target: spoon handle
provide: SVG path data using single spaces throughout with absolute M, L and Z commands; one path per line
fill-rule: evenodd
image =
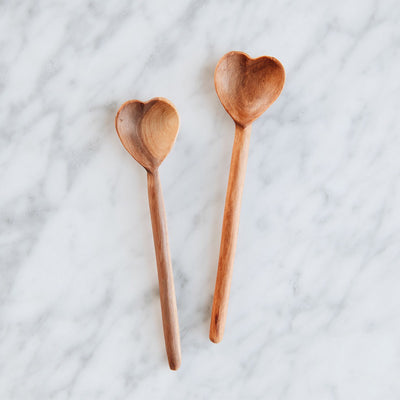
M 158 170 L 152 172 L 148 172 L 148 194 L 154 242 L 157 264 L 160 298 L 162 315 L 163 327 L 166 349 L 169 365 L 172 370 L 177 370 L 181 363 L 180 337 L 175 293 L 173 275 L 168 240 L 167 224 L 164 204 Z
M 225 204 L 220 250 L 216 283 L 214 295 L 209 337 L 212 342 L 217 343 L 221 341 L 223 336 L 227 314 L 229 297 L 236 246 L 237 242 L 242 194 L 244 185 L 249 145 L 251 129 L 251 124 L 244 128 L 236 123 L 235 135 Z

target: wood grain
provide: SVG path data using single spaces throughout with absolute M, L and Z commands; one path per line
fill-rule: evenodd
M 124 103 L 119 110 L 116 117 L 116 129 L 122 143 L 126 149 L 146 170 L 151 171 L 157 169 L 168 154 L 172 148 L 175 142 L 179 127 L 179 116 L 174 106 L 169 100 L 162 98 L 155 98 L 145 103 L 135 100 L 131 100 Z
M 235 134 L 225 205 L 218 266 L 217 276 L 212 309 L 212 317 L 210 327 L 210 340 L 217 344 L 222 340 L 227 314 L 229 297 L 239 226 L 241 202 L 245 178 L 250 138 L 251 130 L 251 126 L 244 128 L 236 124 Z
M 168 240 L 167 224 L 165 210 L 158 170 L 152 172 L 148 172 L 147 178 L 148 182 L 148 195 L 151 218 L 155 251 L 156 255 L 162 316 L 164 334 L 166 349 L 169 365 L 172 370 L 177 370 L 181 363 L 181 356 L 179 326 L 172 268 Z
M 264 56 L 254 59 L 242 52 L 233 51 L 224 55 L 217 64 L 214 76 L 215 87 L 218 96 L 225 109 L 235 122 L 245 127 L 253 122 L 259 117 L 274 103 L 281 93 L 285 79 L 284 69 L 281 63 L 275 57 Z
M 232 51 L 223 56 L 217 65 L 214 77 L 216 92 L 223 106 L 235 123 L 235 136 L 224 213 L 218 268 L 213 303 L 210 327 L 210 340 L 216 343 L 221 341 L 223 336 L 226 322 L 234 259 L 237 242 L 242 194 L 244 183 L 252 122 L 265 112 L 281 93 L 285 79 L 284 68 L 278 60 L 272 57 L 265 56 L 254 59 L 250 58 L 246 53 Z
M 165 344 L 169 365 L 172 370 L 177 370 L 181 363 L 180 337 L 172 267 L 169 249 L 166 216 L 158 170 L 158 168 L 173 146 L 179 129 L 179 116 L 174 106 L 169 100 L 162 98 L 155 98 L 145 103 L 135 100 L 131 100 L 123 104 L 116 115 L 116 129 L 122 143 L 129 153 L 147 170 L 148 194 L 158 274 L 161 307 Z

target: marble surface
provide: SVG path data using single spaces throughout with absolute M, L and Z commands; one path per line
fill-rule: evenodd
M 400 399 L 400 243 L 399 181 L 400 177 L 400 4 L 397 0 L 369 1 L 175 1 L 4 1 L 0 3 L 0 399 L 13 399 L 344 399 Z M 241 223 L 225 338 L 218 346 L 207 340 L 234 126 L 215 95 L 212 73 L 219 58 L 230 50 L 242 50 L 254 57 L 265 54 L 277 57 L 285 66 L 288 80 L 280 98 L 254 125 L 242 208 Z M 155 260 L 147 198 L 145 172 L 122 147 L 114 130 L 114 116 L 120 104 L 131 98 L 146 100 L 156 96 L 169 97 L 181 115 L 181 128 L 175 147 L 160 169 L 168 220 L 182 342 L 182 366 L 178 373 L 169 371 L 163 344 Z

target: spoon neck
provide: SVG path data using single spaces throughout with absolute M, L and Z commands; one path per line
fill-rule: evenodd
M 159 176 L 158 168 L 151 170 L 150 169 L 146 169 L 148 176 L 149 177 L 158 178 Z
M 237 123 L 235 123 L 235 135 L 248 135 L 248 137 L 251 133 L 252 124 L 249 124 L 245 126 L 243 126 Z

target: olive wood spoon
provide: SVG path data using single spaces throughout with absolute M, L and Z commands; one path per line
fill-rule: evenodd
M 239 224 L 241 200 L 243 190 L 252 122 L 262 115 L 279 96 L 284 85 L 285 73 L 282 65 L 276 58 L 265 56 L 253 59 L 243 52 L 233 51 L 224 55 L 217 64 L 214 77 L 216 92 L 223 106 L 235 123 L 235 133 L 224 213 L 217 275 L 212 310 L 210 329 L 210 340 L 215 343 L 221 342 L 223 336 L 227 314 L 229 296 Z
M 115 123 L 118 135 L 123 145 L 136 161 L 147 170 L 148 194 L 158 272 L 159 287 L 163 327 L 166 349 L 169 365 L 172 370 L 177 370 L 181 363 L 181 357 L 180 340 L 176 301 L 168 238 L 166 217 L 158 168 L 173 146 L 178 132 L 179 124 L 179 116 L 174 106 L 169 100 L 162 98 L 155 98 L 145 103 L 135 100 L 128 101 L 122 105 L 116 116 Z

